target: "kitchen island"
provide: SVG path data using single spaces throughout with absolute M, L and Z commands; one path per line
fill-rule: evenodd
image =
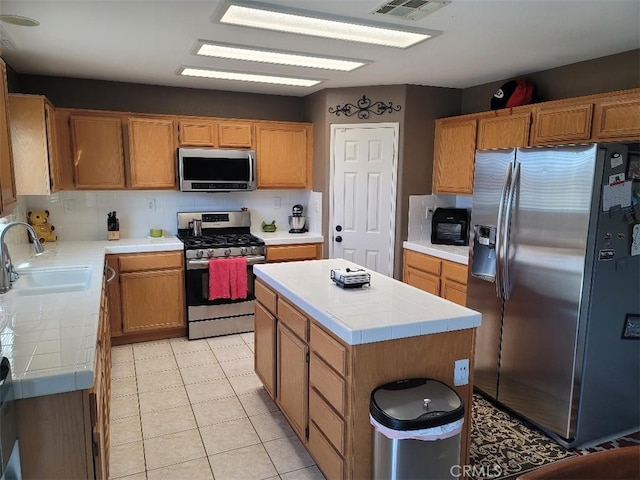
M 463 429 L 460 464 L 467 464 L 472 398 L 472 380 L 475 332 L 481 321 L 481 314 L 369 270 L 371 284 L 361 288 L 341 289 L 330 280 L 331 269 L 361 268 L 343 259 L 332 259 L 262 265 L 256 266 L 255 368 L 266 389 L 314 458 L 326 478 L 372 478 L 372 428 L 369 422 L 369 400 L 371 391 L 379 385 L 404 378 L 425 377 L 437 379 L 455 388 L 465 404 L 465 424 Z M 469 383 L 459 386 L 453 386 L 454 361 L 469 358 Z

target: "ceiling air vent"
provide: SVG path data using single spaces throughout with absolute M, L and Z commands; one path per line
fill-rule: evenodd
M 374 15 L 386 15 L 411 20 L 419 20 L 448 4 L 451 0 L 393 0 L 383 4 L 370 13 Z

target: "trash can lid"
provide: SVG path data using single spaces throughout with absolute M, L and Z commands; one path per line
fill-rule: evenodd
M 371 394 L 370 411 L 373 418 L 386 427 L 396 430 L 417 430 L 440 426 L 456 421 L 464 416 L 464 405 L 456 391 L 438 380 L 422 378 L 400 380 L 382 385 L 373 390 Z

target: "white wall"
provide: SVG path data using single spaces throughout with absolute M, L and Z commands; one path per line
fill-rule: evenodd
M 147 237 L 150 228 L 163 228 L 166 235 L 176 235 L 177 212 L 188 211 L 218 211 L 237 210 L 246 206 L 252 213 L 252 229 L 259 230 L 262 221 L 270 222 L 275 219 L 279 231 L 289 231 L 288 217 L 294 204 L 302 204 L 305 208 L 308 230 L 315 232 L 321 232 L 322 197 L 321 193 L 304 190 L 259 190 L 251 192 L 208 193 L 186 193 L 174 191 L 72 191 L 58 192 L 50 196 L 19 196 L 19 207 L 16 211 L 25 212 L 31 210 L 50 210 L 49 223 L 54 226 L 59 240 L 104 240 L 107 236 L 107 213 L 115 210 L 120 223 L 120 238 L 132 238 Z M 22 219 L 25 213 L 19 213 L 12 219 Z

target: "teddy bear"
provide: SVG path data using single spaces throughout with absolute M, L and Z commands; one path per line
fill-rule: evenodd
M 55 242 L 57 239 L 57 235 L 53 233 L 56 228 L 48 223 L 49 211 L 47 210 L 38 210 L 34 211 L 29 211 L 27 214 L 29 224 L 32 225 L 40 242 L 46 242 L 44 241 Z

